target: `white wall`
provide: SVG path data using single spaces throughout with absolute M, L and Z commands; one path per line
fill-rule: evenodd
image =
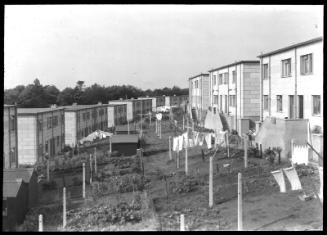
M 18 116 L 17 123 L 18 121 L 18 160 L 19 164 L 35 164 L 37 160 L 37 153 L 36 126 L 36 117 L 34 116 Z

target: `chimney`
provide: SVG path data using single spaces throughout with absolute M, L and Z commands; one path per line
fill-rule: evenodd
M 57 105 L 55 104 L 53 104 L 49 107 L 52 108 L 57 108 Z

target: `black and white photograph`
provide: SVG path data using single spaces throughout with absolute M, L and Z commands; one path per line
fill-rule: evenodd
M 2 231 L 38 232 L 137 231 L 323 231 L 323 148 L 324 5 L 179 4 L 4 4 L 3 131 Z

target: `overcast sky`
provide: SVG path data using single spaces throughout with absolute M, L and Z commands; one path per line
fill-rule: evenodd
M 30 84 L 38 77 L 42 85 L 54 85 L 61 90 L 66 87 L 74 87 L 78 80 L 84 80 L 86 87 L 95 83 L 106 86 L 129 84 L 144 89 L 149 89 L 177 86 L 184 88 L 188 87 L 187 78 L 226 64 L 245 59 L 255 59 L 262 52 L 266 52 L 323 35 L 323 6 L 274 6 L 174 5 L 32 5 L 25 6 L 11 5 L 5 7 L 5 58 L 4 89 L 11 88 L 21 84 Z

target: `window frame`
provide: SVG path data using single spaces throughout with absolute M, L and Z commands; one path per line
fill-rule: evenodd
M 308 53 L 310 54 L 301 55 L 300 58 L 300 74 L 306 76 L 304 75 L 309 75 L 313 74 L 313 53 Z M 304 62 L 304 58 L 306 57 L 310 58 L 310 71 L 308 72 L 304 71 L 306 67 Z
M 292 64 L 291 58 L 286 59 L 282 60 L 281 59 L 282 67 L 282 71 L 281 75 L 283 75 L 280 77 L 284 78 L 293 76 L 292 75 L 292 69 L 291 62 Z M 286 70 L 287 66 L 285 66 L 285 71 L 284 69 L 284 65 L 285 65 L 288 64 L 289 66 L 289 72 L 290 73 L 286 74 Z

